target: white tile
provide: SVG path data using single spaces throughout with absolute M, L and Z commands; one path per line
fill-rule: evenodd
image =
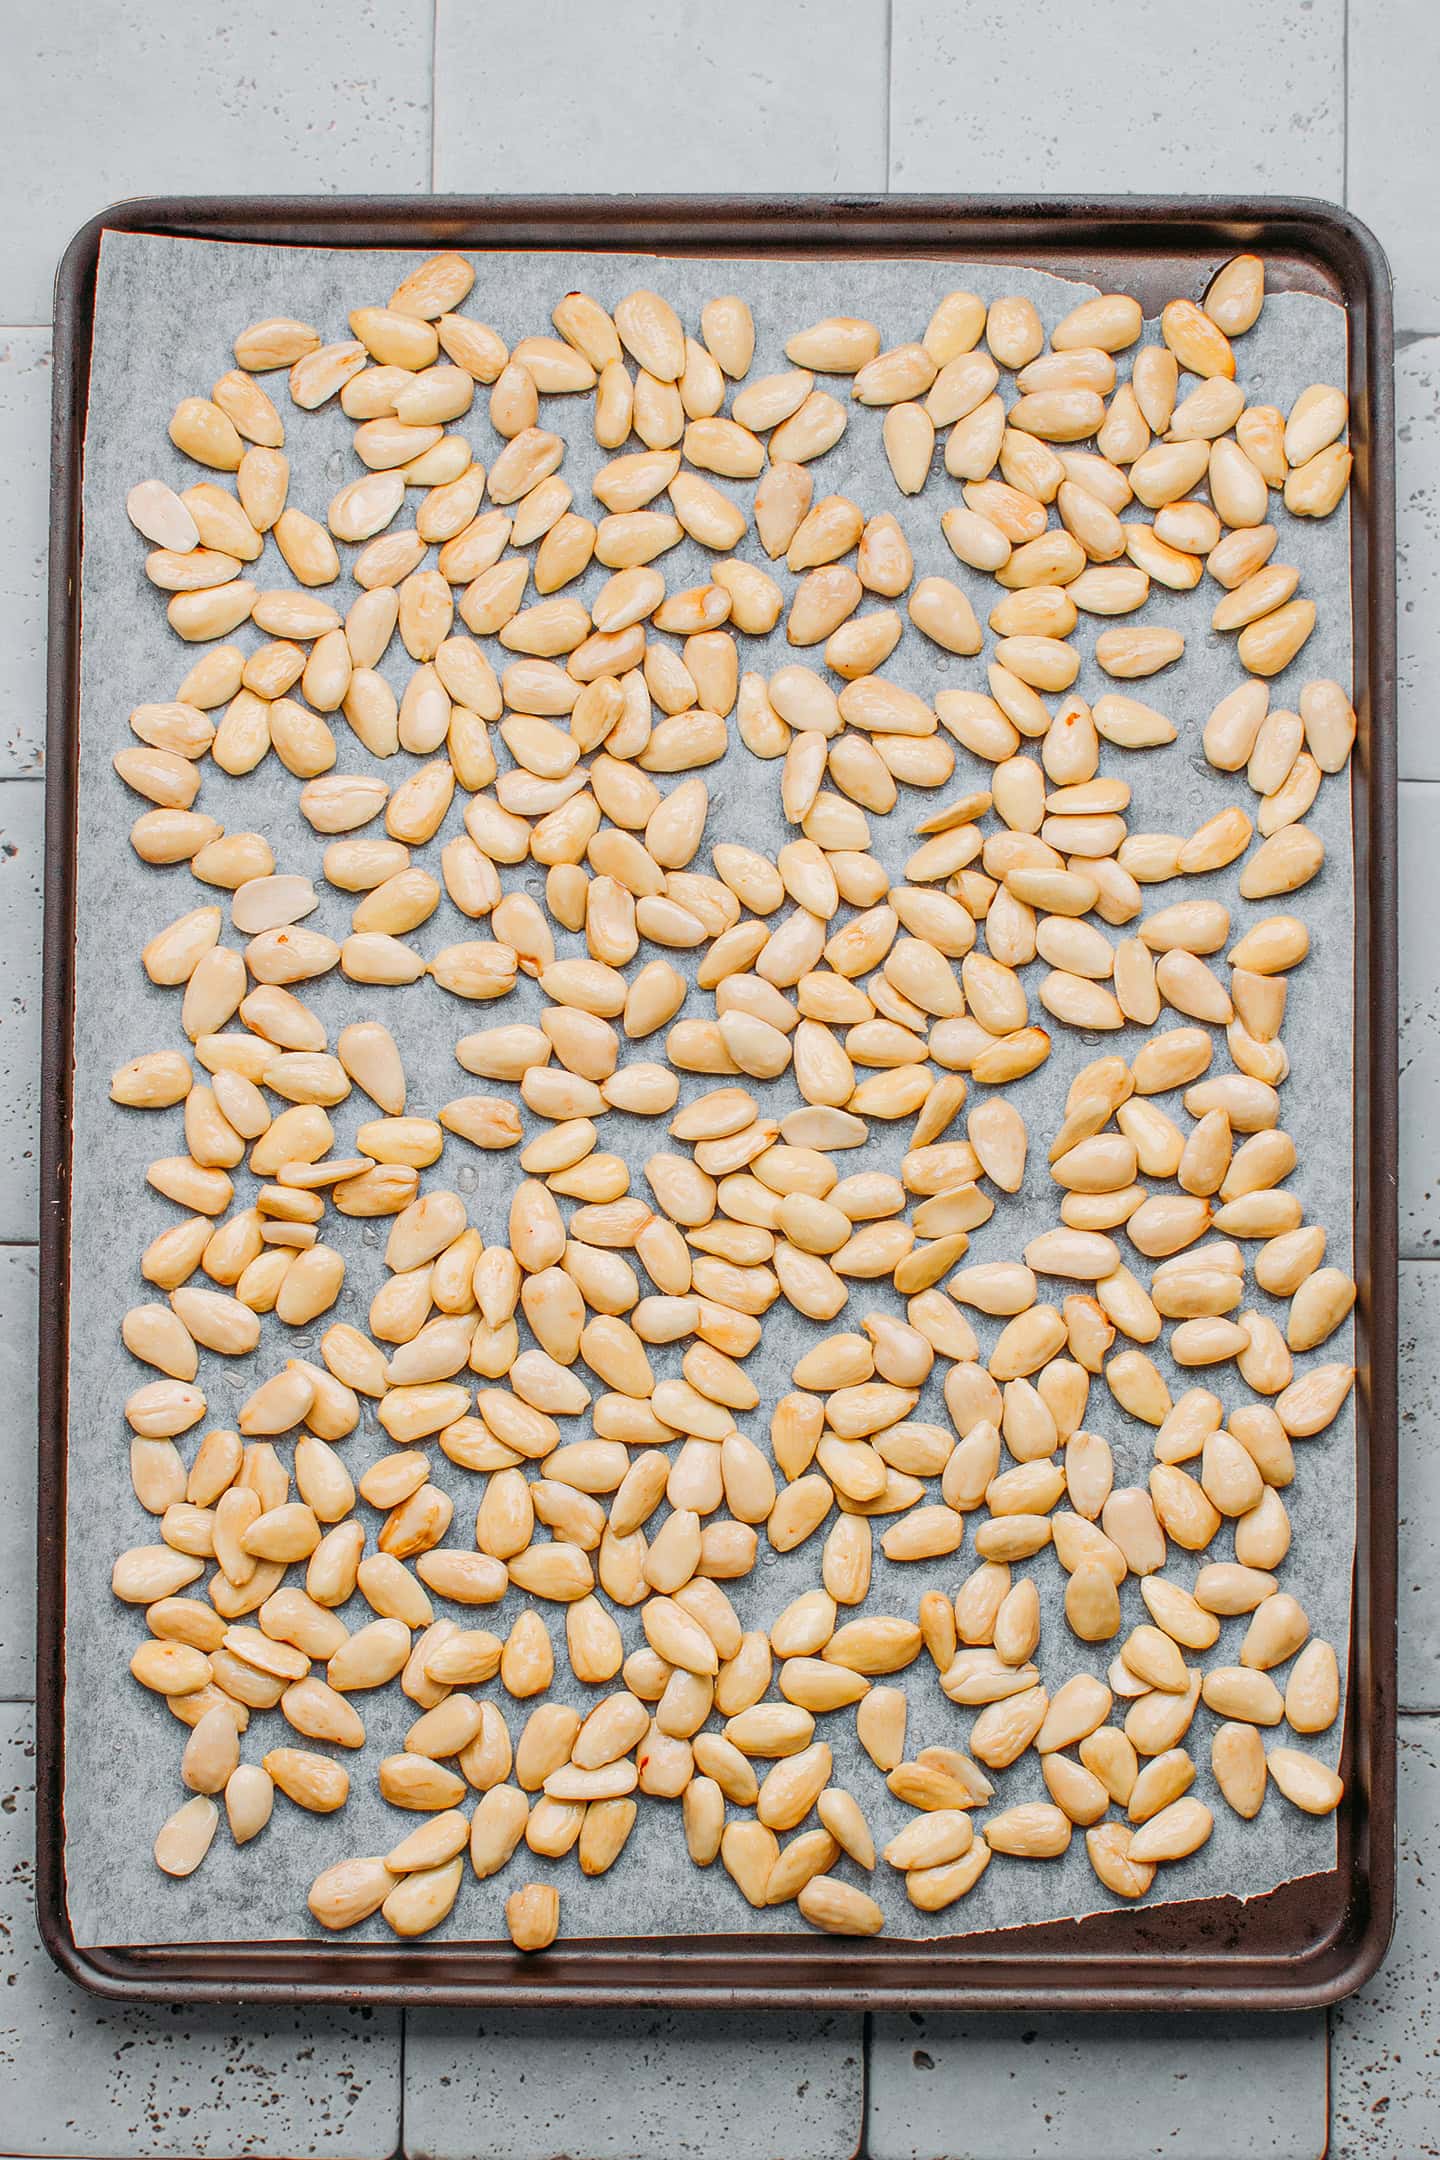
M 1440 339 L 1427 339 L 1401 348 L 1396 357 L 1396 486 L 1398 606 L 1399 770 L 1407 778 L 1440 779 L 1440 718 L 1433 689 L 1440 676 Z
M 1440 1413 L 1440 1266 L 1433 1262 L 1404 1262 L 1400 1270 L 1399 1337 L 1400 1512 L 1398 1701 L 1403 1711 L 1440 1711 L 1440 1620 L 1433 1584 L 1440 1564 L 1440 1453 L 1435 1444 L 1436 1423 Z
M 32 1241 L 37 1229 L 39 1067 L 41 1034 L 41 959 L 44 791 L 34 781 L 0 781 L 0 989 L 0 1244 Z
M 188 2008 L 181 2003 L 121 2009 L 81 1990 L 54 1968 L 37 1934 L 34 1911 L 32 1710 L 0 1703 L 0 2143 L 9 2153 L 80 2160 L 289 2160 L 388 2160 L 400 2141 L 401 2014 L 392 2010 Z M 118 1806 L 117 1832 L 129 1834 Z
M 48 535 L 49 441 L 51 368 L 49 335 L 45 331 L 0 330 L 0 617 L 7 629 L 0 651 L 0 777 L 39 773 L 43 764 L 45 721 L 45 603 Z
M 953 2019 L 913 2013 L 874 2019 L 871 2047 L 866 2150 L 872 2160 L 1184 2160 L 1322 2160 L 1326 2140 L 1325 2013 L 1246 2018 L 1187 2015 L 1113 2018 L 1012 2016 Z
M 116 200 L 143 194 L 299 194 L 407 192 L 429 188 L 431 0 L 251 0 L 239 10 L 222 0 L 192 0 L 182 8 L 149 6 L 145 0 L 11 0 L 6 10 L 6 251 L 0 278 L 0 323 L 44 323 L 51 318 L 54 273 L 66 244 L 83 223 Z
M 1440 1843 L 1440 1720 L 1402 1717 L 1398 1752 L 1399 1800 L 1397 1923 L 1389 1957 L 1379 1973 L 1358 1995 L 1331 2012 L 1331 2140 L 1328 2160 L 1416 2160 L 1437 2150 L 1440 2121 L 1440 1888 L 1434 1859 Z
M 1399 1022 L 1400 1251 L 1404 1257 L 1440 1257 L 1440 944 L 1430 930 L 1440 911 L 1440 787 L 1428 782 L 1402 782 L 1399 792 L 1399 874 L 1400 1013 Z
M 435 186 L 442 191 L 729 193 L 885 189 L 886 0 L 785 0 L 732 0 L 721 8 L 677 8 L 660 0 L 614 0 L 597 7 L 528 6 L 509 11 L 502 37 L 481 0 L 438 0 L 436 29 Z
M 5 1406 L 0 1425 L 0 1480 L 9 1499 L 0 1514 L 0 1699 L 29 1697 L 33 1692 L 36 1450 L 36 1326 L 38 1299 L 38 1254 L 34 1248 L 0 1247 L 0 1402 Z
M 1348 52 L 1348 204 L 1371 226 L 1389 255 L 1395 282 L 1396 323 L 1400 329 L 1440 331 L 1440 258 L 1435 245 L 1433 203 L 1440 184 L 1440 141 L 1434 125 L 1434 87 L 1440 71 L 1440 11 L 1418 0 L 1350 0 Z
M 845 2160 L 859 2148 L 863 2099 L 862 2021 L 859 2017 L 760 2013 L 685 2013 L 656 2009 L 629 2011 L 407 2012 L 404 2115 L 406 2160 L 578 2160 Z
M 889 186 L 897 190 L 1097 194 L 1259 191 L 1338 198 L 1343 186 L 1343 0 L 1313 0 L 1305 6 L 1256 6 L 1253 0 L 1211 0 L 1202 8 L 1156 7 L 1151 0 L 1109 0 L 1103 9 L 1077 10 L 1069 0 L 983 0 L 960 9 L 950 0 L 894 0 Z

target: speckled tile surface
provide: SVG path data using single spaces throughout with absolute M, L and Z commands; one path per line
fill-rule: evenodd
M 6 86 L 0 98 L 6 144 L 6 246 L 0 260 L 0 323 L 48 322 L 57 260 L 78 226 L 116 200 L 143 194 L 408 192 L 429 187 L 432 0 L 250 0 L 239 10 L 223 0 L 191 0 L 183 7 L 155 6 L 144 0 L 5 0 Z
M 1217 0 L 1203 13 L 1108 0 L 1080 40 L 1068 0 L 892 0 L 893 82 L 887 75 L 884 0 L 741 0 L 724 11 L 664 10 L 653 0 L 507 11 L 502 38 L 482 0 L 255 0 L 243 11 L 209 0 L 176 11 L 129 0 L 10 0 L 0 110 L 7 146 L 0 324 L 47 321 L 55 260 L 76 224 L 114 198 L 141 191 L 424 189 L 458 189 L 883 189 L 896 189 L 1265 190 L 1340 196 L 1348 157 L 1349 200 L 1391 253 L 1400 330 L 1440 333 L 1440 252 L 1433 229 L 1440 16 L 1422 0 L 1348 0 L 1329 0 Z M 26 1712 L 0 1705 L 0 2152 L 128 2159 L 391 2153 L 401 2138 L 397 2021 L 112 2013 L 60 1980 L 33 1937 Z M 482 2077 L 464 2021 L 411 2023 L 406 2150 L 457 2157 L 788 2154 L 847 2160 L 860 2130 L 857 2050 L 813 2029 L 659 2018 L 637 2022 L 622 2071 L 613 2060 L 613 2020 L 560 2051 L 490 2020 Z M 1091 2023 L 980 2025 L 963 2062 L 934 2028 L 877 2035 L 868 2111 L 869 2151 L 1008 2160 L 1029 2151 L 1082 2160 L 1091 2134 L 1108 2160 L 1184 2152 L 1195 2119 L 1210 2133 L 1205 2160 L 1224 2160 L 1234 2091 L 1260 2097 L 1245 2150 L 1265 2157 L 1319 2149 L 1326 2063 L 1311 2020 L 1294 2054 L 1283 2027 L 1234 2038 L 1205 2021 L 1118 2035 L 1097 2072 Z M 1440 1837 L 1440 1719 L 1409 1718 L 1403 1725 L 1401 1918 L 1392 1964 L 1333 2020 L 1333 2160 L 1421 2160 L 1440 2152 L 1440 1908 L 1428 1859 Z M 0 777 L 38 770 L 48 377 L 41 332 L 0 331 Z M 1398 358 L 1402 772 L 1440 782 L 1440 736 L 1431 695 L 1440 660 L 1440 338 L 1408 344 Z M 34 1235 L 40 789 L 0 788 L 0 1240 Z M 1402 1702 L 1440 1708 L 1440 1662 L 1430 1585 L 1440 1529 L 1434 1422 L 1440 1403 L 1440 1269 L 1415 1262 L 1402 1276 Z M 28 1690 L 30 1342 L 33 1255 L 0 1251 L 0 1385 L 14 1509 L 0 1533 L 0 1695 Z M 1404 1184 L 1407 1251 L 1440 1255 L 1439 965 L 1408 939 L 1406 957 Z M 1407 920 L 1429 920 L 1440 790 L 1411 789 L 1401 824 Z M 1218 2091 L 1204 2074 L 1216 2055 L 1245 2074 Z
M 436 20 L 436 188 L 443 192 L 696 192 L 884 191 L 886 0 L 736 0 L 717 8 L 677 8 L 660 0 L 612 0 L 598 7 L 530 6 L 512 11 L 502 39 L 484 34 L 492 13 L 476 0 L 438 0 Z
M 0 616 L 6 631 L 0 642 L 0 777 L 37 774 L 42 770 L 45 713 L 44 626 L 49 474 L 48 441 L 51 383 L 50 338 L 45 330 L 0 330 L 0 473 L 4 474 L 4 515 L 0 519 Z
M 914 2014 L 874 2020 L 870 2067 L 869 2160 L 1219 2160 L 1321 2160 L 1326 2148 L 1324 2013 L 1281 2017 L 1022 2018 L 945 2019 Z
M 0 1403 L 5 1407 L 0 1422 L 0 1484 L 9 1502 L 0 1512 L 0 1699 L 29 1697 L 34 1685 L 34 1538 L 36 1414 L 35 1344 L 38 1297 L 38 1254 L 33 1247 L 0 1247 Z
M 33 1240 L 37 1233 L 38 1133 L 44 793 L 36 781 L 0 781 L 0 1245 Z
M 1440 12 L 1424 0 L 1349 0 L 1347 91 L 1348 202 L 1372 226 L 1388 251 L 1395 279 L 1397 329 L 1440 331 L 1440 253 L 1435 244 L 1433 205 L 1440 179 L 1440 140 L 1434 127 L 1434 91 L 1440 72 Z
M 1077 11 L 1072 0 L 983 0 L 959 10 L 951 0 L 894 0 L 889 184 L 893 190 L 1046 193 L 1278 193 L 1338 198 L 1343 190 L 1343 82 L 1344 0 L 1210 1 L 1203 9 L 1157 8 L 1148 0 L 1108 0 L 1104 6 Z
M 862 2022 L 858 2017 L 670 2012 L 590 2013 L 550 2010 L 533 2013 L 410 2013 L 406 2019 L 405 2160 L 549 2160 L 562 2153 L 581 2160 L 848 2160 L 859 2148 L 864 2104 Z
M 1398 600 L 1399 770 L 1405 778 L 1440 780 L 1440 725 L 1432 692 L 1440 666 L 1440 339 L 1429 338 L 1403 346 L 1396 356 L 1397 558 Z
M 120 2010 L 81 1991 L 54 1969 L 36 1933 L 33 1914 L 32 1712 L 26 1707 L 0 1703 L 0 2153 L 102 2160 L 292 2160 L 301 2154 L 331 2160 L 388 2160 L 400 2140 L 401 2025 L 398 2012 L 300 2009 L 288 2014 L 164 2007 Z
M 1331 2055 L 1332 2130 L 1329 2160 L 1429 2160 L 1440 2151 L 1440 1887 L 1435 1858 L 1440 1841 L 1440 1721 L 1402 1717 L 1399 1753 L 1399 1859 L 1396 1931 L 1388 1963 L 1359 1996 L 1333 2011 Z

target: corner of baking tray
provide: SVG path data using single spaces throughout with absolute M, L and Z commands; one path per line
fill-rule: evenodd
M 116 201 L 87 219 L 73 234 L 59 259 L 54 280 L 55 319 L 75 322 L 88 316 L 101 241 L 106 230 L 132 230 L 147 223 L 153 213 L 175 207 L 169 199 L 139 197 Z
M 139 195 L 115 200 L 85 220 L 72 235 L 59 260 L 54 279 L 55 325 L 87 323 L 91 314 L 95 279 L 102 240 L 106 232 L 184 232 L 188 225 L 204 226 L 207 214 L 229 206 L 232 199 L 219 197 Z
M 117 1980 L 76 1943 L 59 1880 L 60 1859 L 57 1851 L 45 1857 L 42 1845 L 42 1865 L 37 1871 L 36 1908 L 39 1933 L 44 1947 L 54 1965 L 67 1978 L 91 1994 L 120 2002 L 133 1999 L 133 1990 Z M 47 1886 L 46 1878 L 53 1866 L 56 1872 L 55 1881 Z
M 1243 203 L 1232 201 L 1207 204 L 1212 214 L 1231 220 L 1263 221 L 1271 227 L 1288 222 L 1337 276 L 1349 297 L 1359 286 L 1372 335 L 1379 339 L 1379 351 L 1388 356 L 1393 334 L 1393 275 L 1387 252 L 1373 229 L 1346 206 L 1322 197 L 1261 197 Z
M 1350 1959 L 1315 1998 L 1316 2007 L 1329 2007 L 1354 1995 L 1371 1980 L 1385 1961 L 1391 1949 L 1396 1921 L 1395 1878 L 1393 1864 L 1372 1880 L 1372 1906 L 1365 1928 Z M 1377 1881 L 1380 1895 L 1375 1896 Z
M 1374 300 L 1383 301 L 1388 309 L 1393 289 L 1393 276 L 1387 252 L 1372 228 L 1347 207 L 1324 198 L 1302 198 L 1286 201 L 1278 207 L 1323 234 L 1330 245 L 1362 265 Z
M 1360 1930 L 1347 1945 L 1342 1960 L 1309 1979 L 1302 1968 L 1299 1977 L 1266 1991 L 1268 2000 L 1255 2000 L 1254 2007 L 1281 2013 L 1327 2009 L 1353 1996 L 1373 1978 L 1390 1952 L 1396 1920 L 1394 1853 L 1371 1870 L 1367 1881 L 1368 1903 Z

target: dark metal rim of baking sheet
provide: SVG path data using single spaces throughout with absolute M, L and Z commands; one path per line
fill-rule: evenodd
M 1354 1991 L 1381 1962 L 1393 1923 L 1397 1447 L 1396 680 L 1393 485 L 1393 351 L 1389 267 L 1372 233 L 1342 209 L 1311 200 L 1071 198 L 332 198 L 146 198 L 111 207 L 80 230 L 58 269 L 52 445 L 42 1127 L 37 1712 L 37 1902 L 42 1939 L 60 1968 L 91 1991 L 118 2000 L 390 2001 L 448 2005 L 644 2004 L 1027 2010 L 1317 2007 Z M 491 249 L 1016 261 L 1134 290 L 1150 310 L 1177 289 L 1199 295 L 1215 266 L 1242 247 L 1265 254 L 1272 284 L 1324 293 L 1346 306 L 1350 325 L 1352 592 L 1359 741 L 1352 771 L 1356 856 L 1354 1178 L 1358 1282 L 1357 1551 L 1337 1868 L 1244 1903 L 1232 1898 L 1113 1912 L 955 1941 L 723 1936 L 577 1940 L 528 1960 L 500 1942 L 373 1945 L 307 1941 L 81 1949 L 69 1924 L 64 1885 L 63 1720 L 68 1293 L 82 457 L 99 246 L 103 231 L 309 247 Z

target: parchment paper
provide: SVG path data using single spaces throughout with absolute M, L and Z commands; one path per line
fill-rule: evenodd
M 154 1869 L 152 1836 L 184 1795 L 177 1772 L 185 1730 L 125 1672 L 143 1617 L 114 1603 L 107 1582 L 115 1552 L 158 1535 L 130 1491 L 123 1398 L 148 1377 L 120 1346 L 121 1314 L 151 1292 L 137 1273 L 140 1249 L 178 1213 L 143 1182 L 150 1159 L 183 1149 L 181 1110 L 141 1115 L 108 1102 L 108 1074 L 132 1054 L 182 1044 L 179 994 L 150 987 L 137 956 L 145 938 L 206 898 L 184 865 L 159 872 L 138 862 L 126 836 L 140 805 L 110 769 L 136 703 L 171 697 L 196 654 L 172 636 L 123 507 L 127 489 L 151 474 L 182 488 L 198 476 L 165 435 L 179 396 L 210 391 L 240 326 L 269 314 L 297 315 L 342 338 L 350 307 L 384 302 L 411 258 L 109 236 L 101 253 L 86 463 L 73 1220 L 65 1811 L 69 1910 L 83 1945 L 316 1936 L 304 1899 L 315 1873 L 341 1855 L 384 1852 L 419 1820 L 380 1801 L 374 1771 L 417 1713 L 395 1685 L 357 1699 L 369 1731 L 343 1815 L 311 1817 L 280 1797 L 266 1835 L 236 1851 L 223 1824 L 200 1872 L 178 1883 Z M 919 337 L 938 298 L 953 288 L 1030 294 L 1050 324 L 1087 290 L 1026 269 L 938 262 L 725 262 L 558 254 L 482 257 L 466 309 L 511 341 L 546 329 L 554 301 L 577 284 L 611 305 L 639 283 L 663 288 L 693 329 L 707 295 L 744 293 L 758 324 L 754 376 L 783 365 L 783 338 L 832 311 L 873 317 L 888 344 Z M 1302 1141 L 1294 1187 L 1342 1267 L 1351 1256 L 1351 823 L 1348 779 L 1327 778 L 1308 820 L 1326 839 L 1328 864 L 1302 898 L 1312 956 L 1291 978 L 1282 1123 Z M 442 1938 L 496 1937 L 507 1890 L 537 1876 L 560 1883 L 565 1936 L 795 1931 L 795 1908 L 753 1913 L 718 1864 L 702 1875 L 686 1856 L 677 1804 L 645 1799 L 625 1853 L 599 1881 L 522 1852 L 498 1880 L 465 1883 Z M 1140 620 L 1181 627 L 1188 645 L 1180 667 L 1127 688 L 1173 716 L 1181 735 L 1168 749 L 1131 754 L 1102 744 L 1101 770 L 1131 783 L 1130 829 L 1186 832 L 1248 788 L 1205 764 L 1198 735 L 1210 708 L 1242 675 L 1232 638 L 1208 630 L 1216 590 L 1209 579 L 1190 595 L 1154 589 Z M 1305 1818 L 1271 1789 L 1257 1821 L 1241 1823 L 1217 1794 L 1207 1768 L 1213 1717 L 1202 1706 L 1187 1739 L 1216 1828 L 1199 1854 L 1161 1872 L 1148 1901 L 1254 1894 L 1335 1865 L 1334 1821 Z M 1353 1412 L 1349 1403 L 1325 1436 L 1296 1445 L 1297 1478 L 1284 1495 L 1296 1535 L 1281 1575 L 1346 1668 L 1355 1505 Z M 336 976 L 300 987 L 330 1028 L 372 1012 L 395 1027 L 420 1114 L 475 1086 L 453 1060 L 454 1041 L 474 1028 L 539 1013 L 539 991 L 523 977 L 508 1005 L 465 1005 L 425 981 L 405 990 L 356 989 Z M 1108 1908 L 1078 1835 L 1060 1862 L 995 1861 L 969 1897 L 935 1918 L 917 1913 L 883 1862 L 869 1882 L 892 1934 L 953 1936 Z M 966 586 L 983 623 L 996 589 L 953 559 L 938 522 L 960 491 L 939 465 L 921 499 L 901 498 L 882 452 L 880 411 L 853 406 L 847 434 L 813 469 L 815 486 L 899 515 L 921 575 L 942 573 Z M 1071 1075 L 1101 1050 L 1133 1054 L 1141 1031 L 1084 1039 L 1054 1024 L 1055 1054 L 1012 1092 L 1033 1133 L 1026 1184 L 973 1237 L 968 1262 L 1011 1257 L 1058 1213 L 1044 1152 Z M 1320 622 L 1271 701 L 1292 708 L 1306 679 L 1351 676 L 1348 519 L 1293 522 L 1272 494 L 1279 560 L 1300 564 Z M 234 1364 L 201 1353 L 209 1415 L 182 1444 L 187 1460 L 204 1429 L 232 1422 L 245 1392 L 339 1317 L 364 1326 L 389 1225 L 358 1225 L 328 1210 L 324 1235 L 345 1253 L 349 1275 L 337 1309 L 298 1337 L 268 1317 L 257 1357 Z M 1280 294 L 1238 349 L 1250 400 L 1286 406 L 1312 380 L 1345 383 L 1345 317 L 1328 301 Z M 308 925 L 343 938 L 352 900 L 319 881 L 323 841 L 298 816 L 299 784 L 273 759 L 237 783 L 206 762 L 199 806 L 231 828 L 264 830 L 283 869 L 310 872 L 323 898 Z M 705 845 L 736 838 L 772 854 L 785 839 L 776 767 L 753 759 L 735 734 L 724 762 L 705 771 L 712 798 Z M 316 515 L 359 467 L 338 402 L 308 416 L 291 407 L 283 373 L 265 379 L 286 420 L 292 502 Z M 452 1141 L 424 1184 L 458 1186 L 488 1242 L 501 1238 L 517 1165 Z M 760 1565 L 730 1592 L 746 1626 L 763 1626 L 818 1577 L 820 1535 L 782 1559 L 762 1539 Z M 1052 1689 L 1082 1668 L 1102 1674 L 1117 1645 L 1080 1645 L 1063 1622 L 1059 1566 L 1049 1548 L 1027 1565 L 1043 1596 L 1042 1678 Z M 765 1445 L 769 1410 L 801 1352 L 822 1332 L 780 1301 L 750 1362 L 762 1409 L 738 1421 Z M 851 1712 L 817 1721 L 881 1845 L 911 1818 L 856 1743 Z M 975 1564 L 971 1536 L 949 1560 L 898 1567 L 880 1556 L 878 1526 L 870 1611 L 913 1614 L 924 1588 L 954 1589 Z M 875 852 L 897 880 L 916 824 L 944 798 L 989 781 L 989 767 L 959 750 L 953 782 L 937 794 L 906 789 L 889 818 L 873 820 Z M 986 659 L 947 657 L 909 626 L 884 672 L 920 693 L 985 685 Z M 909 1746 L 964 1745 L 975 1713 L 949 1705 L 924 1657 L 901 1678 L 910 1698 Z M 1154 1434 L 1121 1413 L 1097 1381 L 1084 1423 L 1111 1440 L 1118 1484 L 1145 1483 Z M 564 473 L 584 511 L 597 464 L 587 401 L 545 400 L 541 417 L 567 437 Z M 1231 905 L 1234 933 L 1278 905 L 1237 900 L 1239 868 L 1146 891 L 1147 909 L 1212 891 Z M 435 1476 L 457 1503 L 449 1544 L 468 1545 L 482 1483 L 431 1448 Z M 609 1116 L 600 1143 L 639 1164 L 666 1140 L 660 1123 Z M 1249 1395 L 1232 1364 L 1182 1376 L 1154 1346 L 1174 1392 L 1197 1380 L 1233 1407 Z M 995 1808 L 1046 1796 L 1034 1751 L 999 1777 Z M 842 1159 L 842 1170 L 899 1165 L 908 1120 Z M 390 1449 L 370 1405 L 343 1450 L 353 1474 Z M 688 541 L 662 559 L 670 591 L 705 578 L 706 554 Z M 445 900 L 414 940 L 428 953 L 472 930 Z M 888 1283 L 855 1285 L 839 1327 L 900 1303 Z M 253 1717 L 243 1756 L 298 1741 L 276 1711 Z M 742 641 L 742 665 L 769 672 L 792 653 L 781 620 L 768 642 Z M 1080 617 L 1081 695 L 1112 688 L 1090 657 L 1104 619 Z M 597 1698 L 570 1678 L 560 1608 L 548 1607 L 561 1699 Z M 497 451 L 482 397 L 458 426 L 487 464 Z M 373 1107 L 357 1092 L 333 1114 L 339 1152 Z M 1172 1551 L 1168 1573 L 1187 1584 L 1203 1559 L 1230 1555 L 1228 1526 L 1207 1556 Z M 337 714 L 338 769 L 366 770 L 372 762 Z M 503 1632 L 522 1602 L 513 1591 L 502 1606 L 457 1616 Z M 1202 1663 L 1234 1662 L 1246 1621 L 1233 1620 Z M 939 1360 L 915 1417 L 945 1421 Z M 790 1075 L 759 1094 L 769 1115 L 799 1102 Z M 459 793 L 444 828 L 417 858 L 433 864 L 465 807 Z M 1133 1577 L 1123 1589 L 1123 1630 L 1147 1617 Z M 384 668 L 398 688 L 410 669 L 397 636 Z M 1304 1363 L 1350 1355 L 1348 1326 Z M 544 874 L 528 864 L 502 876 L 540 894 Z M 260 585 L 291 582 L 267 544 Z M 1342 1725 L 1306 1747 L 1336 1762 Z M 679 1345 L 651 1352 L 658 1374 L 678 1371 Z M 618 1614 L 627 1649 L 643 1639 L 635 1612 Z M 527 1709 L 497 1695 L 517 1738 Z M 385 769 L 393 786 L 413 764 L 403 753 Z M 594 566 L 579 587 L 588 599 L 607 573 Z M 354 1626 L 371 1616 L 358 1596 L 343 1616 Z M 685 1010 L 708 1017 L 712 999 L 695 992 Z M 682 1103 L 714 1083 L 686 1075 Z M 1285 1314 L 1247 1283 L 1246 1301 Z M 1000 1323 L 976 1323 L 986 1351 Z M 1221 1030 L 1214 1071 L 1230 1069 Z M 393 1941 L 377 1916 L 363 1934 Z M 628 1054 L 661 1055 L 659 1036 Z M 739 552 L 764 562 L 752 533 Z

